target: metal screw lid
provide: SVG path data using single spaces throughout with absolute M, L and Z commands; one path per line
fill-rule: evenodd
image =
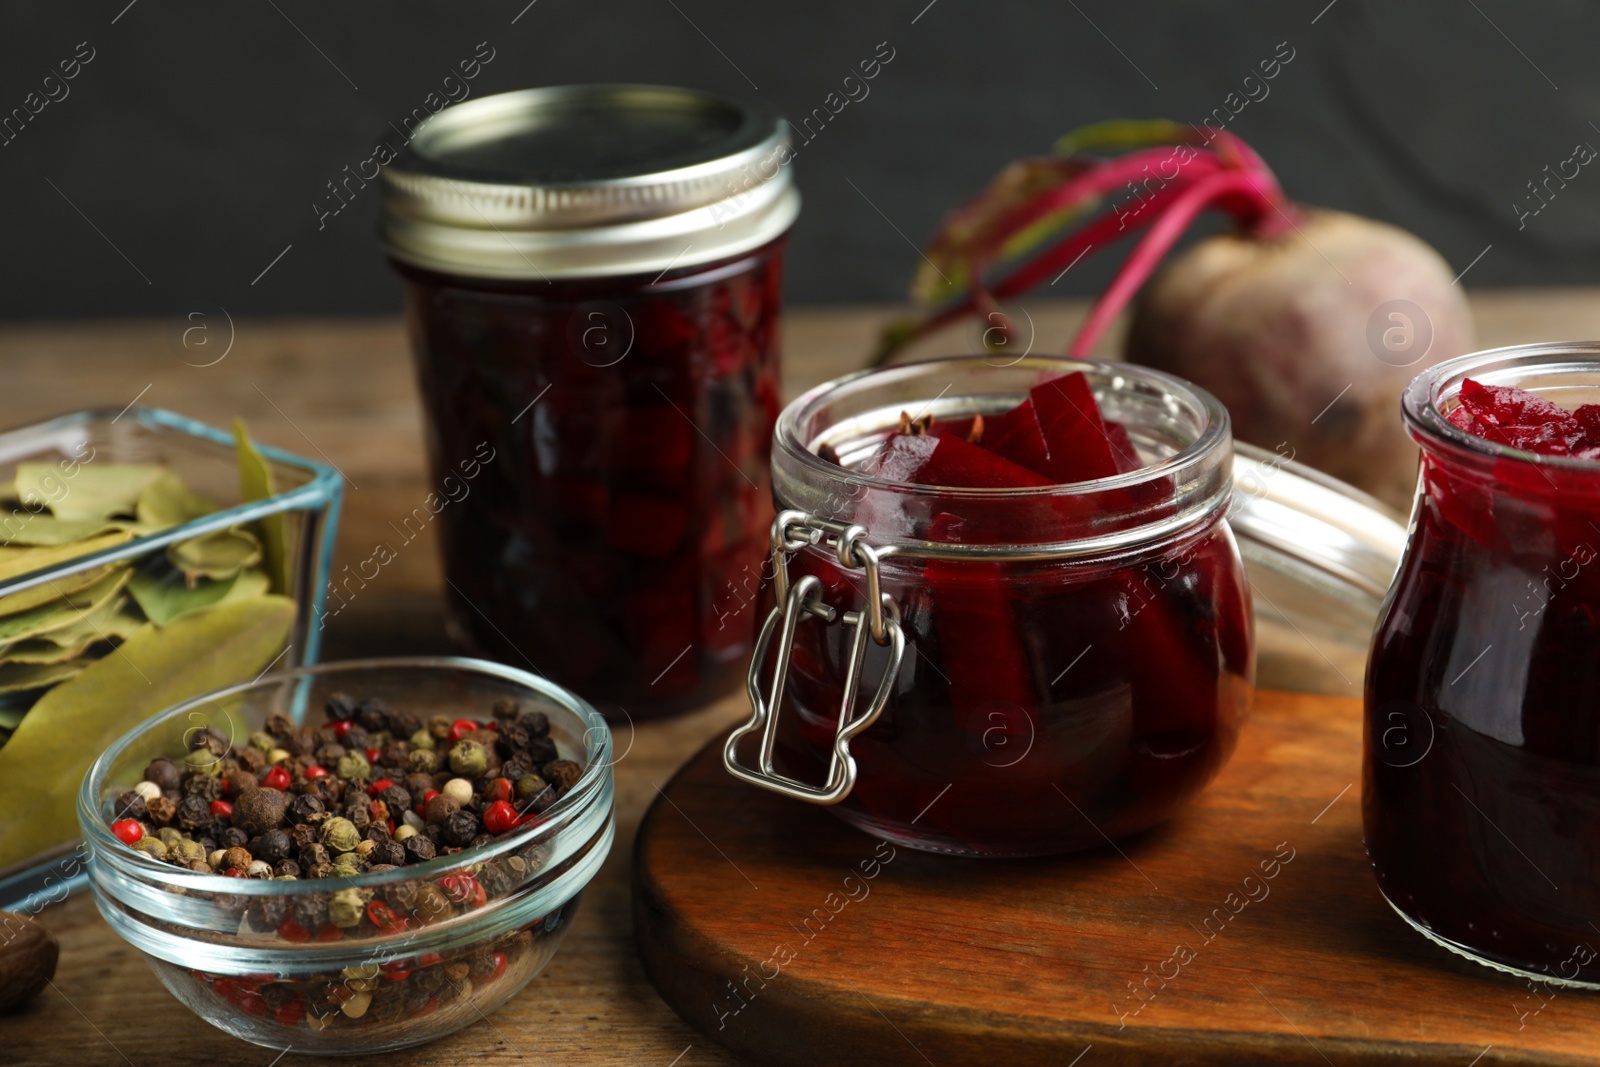
M 449 106 L 418 125 L 408 144 L 382 170 L 385 197 L 379 238 L 390 255 L 402 262 L 447 273 L 481 277 L 547 279 L 650 273 L 731 258 L 784 234 L 798 213 L 799 201 L 787 163 L 791 155 L 786 122 L 767 106 L 688 89 L 639 85 L 596 84 L 539 88 L 494 95 Z

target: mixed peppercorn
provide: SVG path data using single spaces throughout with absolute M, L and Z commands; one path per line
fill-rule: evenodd
M 491 860 L 378 887 L 340 886 L 340 878 L 401 867 L 469 850 L 532 823 L 583 774 L 578 763 L 559 757 L 545 713 L 501 699 L 485 721 L 437 716 L 426 720 L 376 701 L 336 695 L 327 700 L 325 725 L 297 727 L 286 715 L 274 714 L 241 746 L 211 727 L 193 730 L 183 760 L 155 759 L 146 767 L 142 781 L 115 800 L 111 828 L 119 840 L 155 859 L 201 873 L 283 881 L 329 879 L 327 891 L 224 897 L 245 929 L 288 943 L 372 938 L 414 932 L 506 898 L 539 872 L 549 848 L 537 843 Z M 468 993 L 515 971 L 522 976 L 536 971 L 555 947 L 548 939 L 576 904 L 576 898 L 545 916 L 446 955 L 420 951 L 406 938 L 374 946 L 370 961 L 323 974 L 297 976 L 188 974 L 233 1007 L 281 1026 L 361 1025 L 422 1016 L 455 1005 L 469 1011 Z
M 275 714 L 241 746 L 211 726 L 190 733 L 190 751 L 180 763 L 162 757 L 150 762 L 140 783 L 116 800 L 111 830 L 118 838 L 150 857 L 199 872 L 241 877 L 290 879 L 341 877 L 417 863 L 479 845 L 535 821 L 582 773 L 577 763 L 559 757 L 545 714 L 502 699 L 487 722 L 436 716 L 426 721 L 372 699 L 359 703 L 339 693 L 328 700 L 326 725 L 297 727 L 285 714 Z

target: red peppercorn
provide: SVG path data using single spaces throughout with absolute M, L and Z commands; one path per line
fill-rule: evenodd
M 431 800 L 439 795 L 438 790 L 429 789 L 424 792 L 423 799 L 423 807 L 425 807 Z
M 382 753 L 377 747 L 370 747 L 365 750 L 365 755 L 369 765 L 377 765 L 380 761 Z
M 421 955 L 416 959 L 417 966 L 422 967 L 433 966 L 443 962 L 443 957 L 438 953 L 434 952 L 430 952 Z
M 342 739 L 351 729 L 353 724 L 352 720 L 342 720 L 331 723 L 330 728 L 336 738 Z
M 442 878 L 439 884 L 449 898 L 455 905 L 475 908 L 483 906 L 487 900 L 485 891 L 472 875 L 465 873 L 459 873 Z
M 111 830 L 118 839 L 129 845 L 135 844 L 145 836 L 143 826 L 135 819 L 122 819 L 112 823 Z
M 239 1006 L 244 1012 L 253 1016 L 264 1017 L 272 1014 L 272 1010 L 266 1001 L 260 994 L 251 992 L 240 997 Z
M 509 780 L 504 778 L 497 778 L 490 782 L 484 791 L 484 801 L 490 803 L 497 801 L 511 801 L 514 792 L 514 788 Z
M 537 826 L 542 824 L 546 821 L 544 817 L 538 814 L 531 813 L 521 817 L 518 822 L 518 828 L 529 826 Z
M 274 1014 L 275 1021 L 280 1025 L 288 1027 L 297 1026 L 302 1022 L 306 1013 L 304 1005 L 300 1000 L 296 999 L 279 1007 Z
M 403 930 L 407 927 L 406 920 L 398 915 L 384 902 L 377 900 L 373 900 L 368 903 L 366 910 L 367 916 L 374 926 L 381 931 L 388 932 Z
M 367 786 L 367 795 L 376 797 L 386 790 L 394 785 L 393 779 L 385 778 L 381 778 Z
M 329 772 L 322 766 L 313 764 L 307 767 L 303 773 L 304 778 L 308 780 L 316 779 L 327 775 Z
M 506 954 L 502 952 L 495 952 L 493 956 L 494 967 L 492 973 L 483 981 L 488 982 L 492 982 L 503 976 L 508 966 L 508 960 Z
M 281 766 L 273 766 L 260 780 L 261 786 L 282 791 L 288 790 L 292 781 L 287 770 Z
M 480 727 L 476 721 L 464 718 L 453 721 L 450 727 L 449 736 L 450 745 L 453 745 L 460 741 L 466 734 L 477 731 Z
M 411 971 L 403 969 L 394 969 L 385 971 L 379 976 L 390 982 L 400 982 L 410 977 Z
M 233 807 L 229 802 L 219 799 L 211 802 L 209 809 L 211 815 L 220 818 L 226 818 L 231 819 L 234 811 Z
M 325 925 L 316 932 L 315 939 L 319 942 L 331 942 L 340 940 L 343 936 L 343 931 L 337 926 L 330 923 Z
M 502 834 L 516 828 L 518 824 L 518 814 L 511 804 L 504 800 L 496 800 L 485 809 L 482 816 L 482 824 L 490 834 Z
M 241 878 L 246 876 L 246 871 L 243 869 L 235 867 L 236 868 L 230 868 L 223 872 L 224 876 Z
M 292 943 L 303 943 L 311 940 L 311 934 L 292 919 L 288 918 L 281 923 L 277 931 L 281 938 Z

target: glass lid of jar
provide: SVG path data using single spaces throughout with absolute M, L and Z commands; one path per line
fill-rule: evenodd
M 1283 455 L 1235 441 L 1234 498 L 1227 517 L 1238 542 L 1255 604 L 1259 686 L 1359 698 L 1373 626 L 1406 544 L 1406 522 L 1383 502 Z

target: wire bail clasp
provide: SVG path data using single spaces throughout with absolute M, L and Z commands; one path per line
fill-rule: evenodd
M 798 511 L 784 511 L 773 521 L 771 542 L 776 604 L 765 621 L 754 647 L 746 681 L 752 717 L 729 736 L 724 747 L 724 765 L 737 778 L 790 797 L 821 805 L 835 804 L 846 797 L 855 785 L 857 770 L 848 742 L 875 721 L 885 707 L 903 659 L 905 640 L 897 604 L 881 590 L 877 564 L 882 554 L 865 542 L 866 528 L 823 519 Z M 853 631 L 827 781 L 820 787 L 790 778 L 775 771 L 773 759 L 777 727 L 797 626 L 814 618 L 830 624 L 837 619 Z M 863 610 L 840 613 L 824 602 L 822 582 L 811 574 L 790 585 L 787 572 L 788 557 L 804 547 L 821 545 L 834 548 L 842 567 L 863 570 L 868 598 Z M 889 659 L 871 701 L 860 711 L 854 713 L 869 636 L 879 645 L 889 648 Z M 743 765 L 736 754 L 740 740 L 759 731 L 761 736 L 759 764 L 754 768 Z M 767 693 L 763 696 L 760 674 L 776 630 L 779 635 L 774 671 Z

